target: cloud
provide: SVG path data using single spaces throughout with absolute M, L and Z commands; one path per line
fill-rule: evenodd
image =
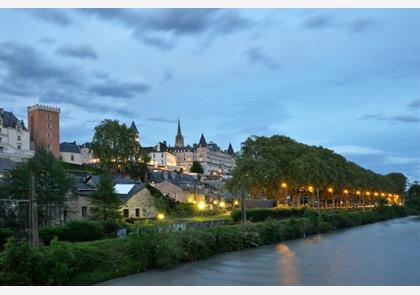
M 360 146 L 352 145 L 343 145 L 341 146 L 335 146 L 331 147 L 331 149 L 340 154 L 362 155 L 377 155 L 384 154 L 384 152 L 380 150 L 369 147 Z
M 43 38 L 37 41 L 40 43 L 45 44 L 54 44 L 56 41 L 56 39 L 52 38 L 45 37 L 47 38 Z
M 243 29 L 249 26 L 249 20 L 244 18 L 234 10 L 208 9 L 78 9 L 77 12 L 87 15 L 91 15 L 103 20 L 117 22 L 130 30 L 134 38 L 146 44 L 165 50 L 170 50 L 176 47 L 178 39 L 183 36 L 194 36 L 205 35 L 215 38 L 219 35 L 229 34 Z
M 94 59 L 94 60 L 98 59 L 98 55 L 92 47 L 88 45 L 73 45 L 67 44 L 60 47 L 56 50 L 56 54 L 57 54 L 68 57 L 83 59 Z
M 173 119 L 162 117 L 151 117 L 146 119 L 148 121 L 156 122 L 169 123 L 176 123 L 177 121 L 177 119 Z
M 363 31 L 367 29 L 373 25 L 372 20 L 364 18 L 365 19 L 357 19 L 350 21 L 337 21 L 332 15 L 318 14 L 320 15 L 315 15 L 308 18 L 303 21 L 301 25 L 304 29 L 314 30 L 327 29 L 333 28 L 347 31 L 351 33 L 358 33 Z
M 6 76 L 3 78 L 5 83 L 9 83 L 9 85 L 14 85 L 20 88 L 25 85 L 31 85 L 32 82 L 47 81 L 57 81 L 66 84 L 79 84 L 78 82 L 71 73 L 68 68 L 61 67 L 50 63 L 32 47 L 18 43 L 10 42 L 0 42 L 0 62 L 5 68 L 7 72 Z
M 102 83 L 94 85 L 95 86 L 90 87 L 90 91 L 100 96 L 114 97 L 119 98 L 131 98 L 138 94 L 144 94 L 150 91 L 150 86 L 142 83 L 136 82 L 124 82 L 118 81 L 114 79 L 108 79 Z
M 365 114 L 358 119 L 361 120 L 384 120 L 394 122 L 411 123 L 415 123 L 420 122 L 420 117 L 418 117 L 407 115 L 402 115 L 388 116 L 381 114 Z
M 26 11 L 30 13 L 35 17 L 40 20 L 62 26 L 68 26 L 72 24 L 72 21 L 65 10 L 61 9 L 23 9 L 23 11 Z
M 410 109 L 414 109 L 412 110 L 420 108 L 420 98 L 417 98 L 413 100 L 406 106 Z
M 407 115 L 399 115 L 391 117 L 390 116 L 389 120 L 401 122 L 410 123 L 415 123 L 420 122 L 420 117 L 416 117 Z
M 259 64 L 267 68 L 267 69 L 274 70 L 278 69 L 280 66 L 278 62 L 273 59 L 262 52 L 261 48 L 257 47 L 256 47 L 249 49 L 245 52 L 250 62 L 253 63 Z

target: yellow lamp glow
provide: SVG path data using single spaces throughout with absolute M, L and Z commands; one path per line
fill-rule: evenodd
M 281 187 L 284 188 L 288 187 L 287 186 L 287 183 L 283 182 L 282 184 L 281 182 Z
M 360 195 L 361 193 L 358 189 L 356 192 L 356 195 Z
M 239 204 L 238 200 L 235 200 L 234 203 L 234 205 L 238 205 Z
M 223 208 L 225 207 L 225 202 L 223 201 L 221 201 L 219 205 L 222 209 Z
M 346 189 L 344 189 L 343 192 L 344 194 L 348 194 L 348 190 Z
M 216 201 L 215 199 L 213 202 L 214 205 L 217 205 L 218 203 L 217 199 Z
M 164 214 L 160 213 L 157 215 L 157 217 L 159 220 L 163 220 L 165 218 Z
M 378 196 L 378 193 L 376 192 L 374 192 L 374 196 Z
M 333 188 L 329 187 L 331 188 L 328 188 L 328 192 L 332 193 L 333 192 Z
M 204 210 L 206 206 L 205 202 L 201 201 L 198 203 L 198 209 L 200 210 Z
M 370 192 L 366 192 L 366 195 L 369 196 L 370 196 Z
M 314 190 L 313 186 L 309 186 L 308 189 L 308 191 L 312 193 Z

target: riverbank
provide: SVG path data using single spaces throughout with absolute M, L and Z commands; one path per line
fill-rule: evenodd
M 403 217 L 367 225 L 345 229 L 329 233 L 313 235 L 304 239 L 297 239 L 235 252 L 219 254 L 197 262 L 181 264 L 170 270 L 164 271 L 156 269 L 106 281 L 97 285 L 105 286 L 247 286 L 251 285 L 262 286 L 401 286 L 420 286 L 420 268 L 418 264 L 420 260 L 420 253 L 417 249 L 420 242 L 420 217 Z
M 216 254 L 236 251 L 303 237 L 317 233 L 333 231 L 337 229 L 372 223 L 406 215 L 405 207 L 384 207 L 365 212 L 346 212 L 334 211 L 321 213 L 321 219 L 314 210 L 307 210 L 302 218 L 291 218 L 284 220 L 268 220 L 264 222 L 238 224 L 181 232 L 160 232 L 151 228 L 125 238 L 81 243 L 72 243 L 53 241 L 51 246 L 41 246 L 34 251 L 30 250 L 26 244 L 7 245 L 5 251 L 1 254 L 0 271 L 0 285 L 91 285 L 114 278 L 155 268 L 169 269 L 182 262 L 191 262 L 204 259 Z

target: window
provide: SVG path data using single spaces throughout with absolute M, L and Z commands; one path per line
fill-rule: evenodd
M 140 217 L 140 209 L 138 208 L 136 208 L 135 212 L 135 216 L 138 217 Z
M 127 209 L 123 209 L 123 216 L 126 218 L 130 217 L 129 216 L 129 210 Z
M 47 150 L 51 151 L 52 149 L 52 148 L 51 144 L 48 144 L 47 146 Z
M 21 150 L 21 145 L 18 145 L 17 148 L 19 150 Z
M 51 129 L 52 128 L 52 124 L 49 122 L 48 121 L 47 127 Z
M 17 140 L 20 141 L 21 141 L 21 136 L 17 136 Z
M 2 137 L 0 137 L 0 142 L 2 142 Z
M 50 138 L 52 137 L 52 133 L 50 132 L 48 132 L 47 137 Z
M 71 161 L 74 161 L 74 155 L 71 155 Z
M 47 119 L 51 121 L 51 114 L 47 114 Z
M 81 213 L 82 217 L 87 217 L 87 206 L 82 206 L 81 209 Z
M 4 147 L 2 146 L 0 146 L 0 153 L 3 152 L 4 152 Z

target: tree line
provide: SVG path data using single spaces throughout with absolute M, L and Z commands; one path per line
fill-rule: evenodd
M 243 188 L 251 195 L 258 198 L 280 199 L 283 193 L 281 185 L 284 182 L 291 193 L 305 189 L 310 185 L 318 188 L 327 196 L 327 188 L 331 187 L 340 195 L 344 189 L 377 192 L 387 192 L 395 194 L 404 194 L 408 179 L 401 173 L 390 173 L 386 175 L 377 174 L 350 161 L 330 150 L 319 146 L 311 146 L 300 143 L 286 136 L 275 135 L 270 137 L 260 136 L 253 136 L 248 138 L 242 143 L 240 151 L 235 155 L 236 165 L 232 172 L 232 178 L 227 184 L 227 188 L 233 192 L 238 192 Z

